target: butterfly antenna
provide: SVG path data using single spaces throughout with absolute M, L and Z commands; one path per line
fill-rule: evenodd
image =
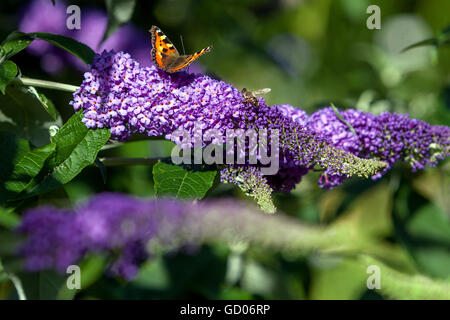
M 183 39 L 182 35 L 180 33 L 180 38 L 182 46 L 183 51 L 183 55 L 186 55 L 185 50 Z M 188 71 L 189 69 L 189 65 L 187 69 Z
M 180 33 L 180 37 L 183 50 L 183 55 L 187 54 L 185 52 L 185 51 L 183 39 L 182 35 Z

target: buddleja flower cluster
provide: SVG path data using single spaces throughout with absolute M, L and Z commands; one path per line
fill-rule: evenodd
M 199 244 L 211 241 L 230 242 L 244 241 L 248 243 L 254 243 L 277 250 L 316 250 L 329 247 L 330 241 L 337 246 L 343 245 L 334 231 L 329 233 L 321 228 L 303 225 L 298 220 L 283 216 L 274 217 L 265 215 L 248 203 L 240 203 L 234 200 L 207 200 L 194 204 L 174 199 L 140 199 L 118 193 L 102 193 L 94 196 L 88 202 L 73 209 L 62 209 L 48 206 L 33 208 L 26 212 L 17 231 L 25 236 L 19 250 L 20 256 L 24 258 L 25 267 L 28 271 L 55 270 L 65 275 L 68 265 L 77 264 L 89 253 L 104 256 L 110 263 L 107 267 L 107 272 L 111 275 L 132 279 L 137 275 L 141 264 L 148 259 L 166 252 L 177 250 L 195 250 Z
M 166 243 L 171 241 L 172 230 L 178 229 L 183 222 L 189 207 L 180 205 L 171 200 L 149 201 L 141 201 L 118 194 L 102 194 L 94 198 L 89 202 L 75 210 L 66 210 L 49 207 L 40 207 L 27 212 L 18 231 L 27 234 L 26 241 L 23 245 L 20 252 L 26 259 L 25 263 L 28 270 L 33 271 L 48 269 L 54 269 L 64 273 L 66 268 L 80 259 L 88 252 L 118 252 L 110 269 L 112 273 L 130 279 L 136 275 L 140 263 L 148 258 L 147 243 L 152 237 Z
M 172 133 L 182 129 L 191 133 L 191 140 L 187 142 L 191 147 L 199 135 L 210 129 L 218 130 L 225 138 L 227 129 L 279 130 L 280 147 L 279 152 L 280 168 L 277 174 L 272 176 L 263 176 L 258 165 L 226 165 L 221 172 L 222 181 L 238 184 L 244 192 L 256 198 L 266 211 L 273 212 L 274 208 L 270 201 L 271 190 L 289 192 L 306 173 L 318 167 L 325 171 L 318 182 L 322 187 L 329 188 L 340 183 L 349 176 L 377 177 L 399 159 L 410 162 L 415 170 L 427 164 L 434 165 L 436 161 L 449 154 L 449 128 L 432 126 L 405 116 L 387 113 L 377 116 L 353 110 L 343 111 L 343 116 L 349 123 L 344 122 L 330 109 L 323 109 L 310 116 L 303 111 L 288 105 L 266 105 L 264 99 L 259 98 L 259 106 L 244 102 L 241 92 L 227 83 L 202 75 L 195 75 L 182 72 L 170 74 L 153 67 L 142 67 L 126 53 L 104 52 L 96 56 L 89 72 L 85 73 L 84 80 L 71 103 L 76 110 L 83 109 L 85 125 L 89 128 L 110 128 L 113 139 L 125 141 L 134 133 L 141 133 L 150 136 L 162 136 L 181 145 L 187 143 Z M 354 127 L 355 136 L 350 129 L 348 123 Z
M 399 160 L 407 162 L 411 167 L 413 171 L 421 170 L 427 166 L 436 166 L 439 161 L 450 155 L 450 128 L 445 126 L 433 126 L 421 120 L 411 119 L 407 115 L 385 112 L 377 116 L 360 111 L 351 109 L 339 112 L 341 120 L 336 112 L 331 107 L 322 109 L 312 114 L 308 120 L 308 127 L 326 137 L 335 146 L 363 158 L 372 158 L 381 160 L 387 163 L 385 169 L 372 177 L 374 179 L 379 178 Z M 348 177 L 344 175 L 337 175 L 327 170 L 318 183 L 327 189 L 340 184 Z

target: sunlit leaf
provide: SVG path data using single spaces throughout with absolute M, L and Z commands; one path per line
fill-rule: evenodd
M 180 166 L 173 165 L 162 162 L 158 162 L 153 168 L 153 173 L 155 185 L 156 195 L 161 196 L 174 196 L 181 199 L 199 199 L 203 198 L 208 190 L 212 187 L 216 173 L 216 171 L 189 170 Z
M 48 172 L 45 178 L 27 193 L 22 197 L 29 197 L 52 190 L 70 181 L 77 175 L 87 166 L 93 164 L 101 148 L 108 140 L 110 136 L 110 129 L 102 129 L 92 130 L 87 128 L 82 121 L 83 113 L 77 113 L 70 118 L 60 129 L 52 139 L 52 142 L 56 145 L 56 149 L 52 156 L 48 161 L 46 165 Z
M 34 40 L 30 36 L 22 32 L 18 31 L 14 31 L 8 35 L 6 39 L 1 43 L 2 47 L 6 54 L 5 59 L 8 59 L 24 49 Z
M 0 207 L 0 225 L 9 229 L 12 229 L 16 227 L 20 224 L 20 216 L 11 209 L 8 209 Z
M 352 259 L 344 259 L 336 257 L 332 257 L 324 256 L 311 259 L 312 266 L 312 270 L 310 290 L 310 299 L 316 299 L 320 300 L 327 299 L 359 299 L 360 297 L 366 289 L 366 280 L 368 275 L 365 272 L 364 267 L 358 264 Z
M 413 180 L 412 184 L 415 190 L 424 197 L 436 203 L 441 208 L 442 212 L 446 212 L 448 217 L 450 218 L 450 197 L 448 196 L 450 193 L 450 178 L 449 169 L 444 166 L 441 167 L 430 169 L 423 172 L 419 175 Z

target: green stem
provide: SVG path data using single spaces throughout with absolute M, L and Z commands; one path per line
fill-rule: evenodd
M 167 141 L 167 140 L 163 135 L 161 136 L 149 136 L 142 134 L 133 134 L 127 141 L 127 142 L 144 141 L 152 141 L 163 140 Z
M 7 273 L 8 276 L 10 280 L 13 284 L 17 292 L 17 293 L 19 300 L 26 300 L 26 296 L 24 291 L 23 288 L 21 281 L 17 276 L 12 273 Z
M 18 82 L 23 85 L 27 85 L 37 87 L 51 89 L 65 91 L 70 92 L 74 92 L 80 87 L 76 86 L 62 83 L 44 80 L 30 78 L 24 77 L 20 77 L 14 81 Z
M 123 146 L 126 143 L 141 141 L 167 141 L 164 136 L 149 136 L 141 134 L 135 134 L 130 137 L 126 142 L 115 142 L 104 145 L 101 149 L 101 151 L 109 150 L 112 149 Z
M 158 161 L 168 159 L 164 157 L 148 158 L 135 158 L 113 157 L 107 157 L 105 158 L 100 158 L 98 159 L 102 162 L 104 166 L 113 166 L 134 165 L 153 165 L 157 163 Z

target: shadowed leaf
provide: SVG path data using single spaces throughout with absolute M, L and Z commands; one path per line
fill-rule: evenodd
M 37 32 L 31 33 L 28 35 L 48 42 L 59 47 L 68 52 L 76 56 L 85 63 L 88 64 L 92 63 L 95 53 L 91 48 L 86 45 L 71 38 L 55 34 Z
M 30 141 L 33 146 L 42 146 L 50 143 L 50 138 L 48 128 L 53 125 L 61 126 L 62 122 L 53 105 L 45 96 L 37 91 L 34 87 L 19 85 L 13 82 L 7 87 L 5 96 L 0 94 L 0 130 L 8 131 L 13 133 L 20 137 Z
M 18 70 L 16 64 L 11 61 L 7 61 L 2 64 L 0 64 L 0 90 L 4 95 L 6 92 L 6 86 L 14 79 L 17 74 Z
M 26 153 L 19 161 L 14 167 L 14 168 L 10 175 L 5 180 L 4 184 L 6 189 L 12 192 L 19 193 L 23 191 L 31 180 L 33 178 L 40 172 L 43 167 L 46 160 L 55 150 L 55 144 L 51 143 L 51 144 L 32 150 Z

